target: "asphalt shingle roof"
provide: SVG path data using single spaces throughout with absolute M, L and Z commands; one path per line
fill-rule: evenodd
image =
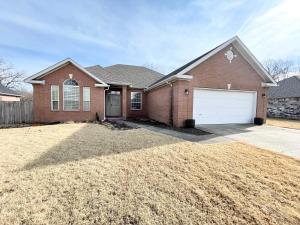
M 86 69 L 91 73 L 93 74 L 106 83 L 110 84 L 111 83 L 125 83 L 130 84 L 134 88 L 145 88 L 157 80 L 162 78 L 164 75 L 152 70 L 145 67 L 139 66 L 127 65 L 121 64 L 117 64 L 115 65 L 109 66 L 104 68 L 98 65 L 84 68 Z
M 269 98 L 281 98 L 296 97 L 300 97 L 300 76 L 294 76 L 289 78 L 288 78 L 278 82 L 278 86 L 269 88 L 269 94 L 268 92 Z
M 118 82 L 120 83 L 125 81 L 118 79 L 110 73 L 104 69 L 104 68 L 99 65 L 95 65 L 95 66 L 86 67 L 85 69 L 87 70 L 94 75 L 104 82 L 107 83 L 114 83 Z
M 20 94 L 15 91 L 10 89 L 6 87 L 1 84 L 0 85 L 0 96 L 1 94 L 8 95 L 17 96 L 21 96 Z

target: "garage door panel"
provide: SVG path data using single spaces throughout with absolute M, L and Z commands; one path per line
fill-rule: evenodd
M 231 91 L 221 90 L 199 89 L 194 89 L 193 112 L 193 117 L 196 121 L 196 124 L 213 124 L 236 123 L 252 123 L 256 113 L 256 92 Z

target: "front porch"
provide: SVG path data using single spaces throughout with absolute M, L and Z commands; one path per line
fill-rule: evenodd
M 105 90 L 105 118 L 121 118 L 126 119 L 127 117 L 127 86 L 121 86 L 113 85 L 107 90 Z
M 147 110 L 147 105 L 146 103 L 147 99 L 146 94 L 143 89 L 130 87 L 129 84 L 114 84 L 113 86 L 111 83 L 109 89 L 105 89 L 105 98 L 104 96 L 105 102 L 104 104 L 105 108 L 105 118 L 111 119 L 112 118 L 120 118 L 124 119 L 131 118 L 139 118 L 144 117 L 142 118 L 148 117 Z

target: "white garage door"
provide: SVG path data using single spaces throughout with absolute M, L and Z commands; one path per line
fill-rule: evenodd
M 193 117 L 197 124 L 216 124 L 239 123 L 252 123 L 254 118 L 256 114 L 256 92 L 230 91 L 225 90 L 203 89 L 194 89 L 193 106 Z

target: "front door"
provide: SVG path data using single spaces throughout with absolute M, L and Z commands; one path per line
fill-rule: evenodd
M 107 93 L 106 96 L 106 116 L 110 117 L 117 117 L 121 116 L 121 95 L 118 93 Z

